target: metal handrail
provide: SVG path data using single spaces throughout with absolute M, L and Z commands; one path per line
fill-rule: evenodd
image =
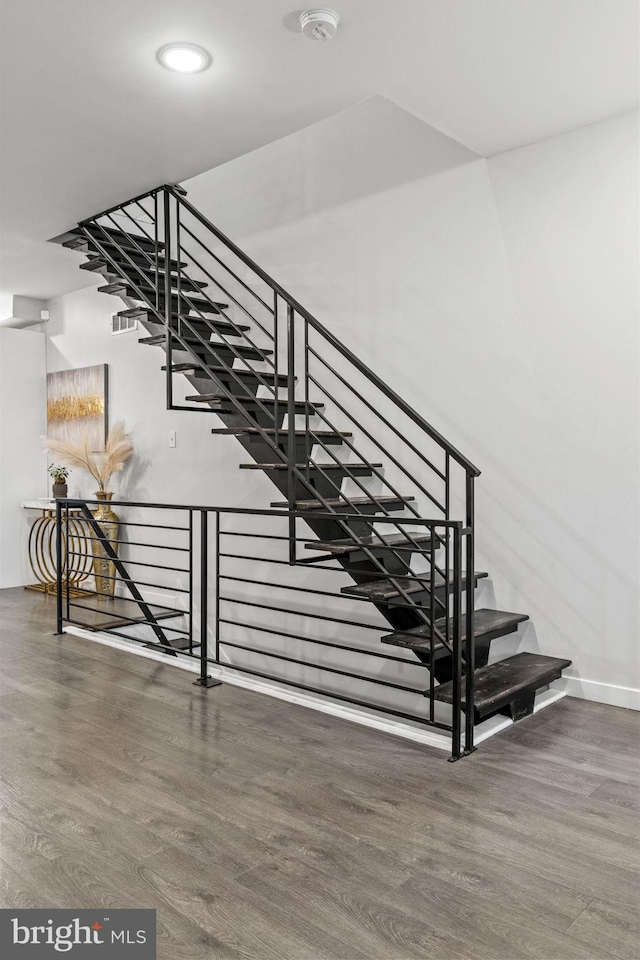
M 66 579 L 71 568 L 70 558 L 77 555 L 64 535 L 70 509 L 81 508 L 91 533 L 90 540 L 99 542 L 114 566 L 112 574 L 102 574 L 122 592 L 96 592 L 95 598 L 129 595 L 140 613 L 122 610 L 115 619 L 111 615 L 97 629 L 169 655 L 200 664 L 198 686 L 210 687 L 220 682 L 209 675 L 210 667 L 230 667 L 233 672 L 264 678 L 298 689 L 447 732 L 451 737 L 451 760 L 456 760 L 472 752 L 472 739 L 462 740 L 463 715 L 461 657 L 466 644 L 461 635 L 462 612 L 460 574 L 448 581 L 454 592 L 452 655 L 456 687 L 451 716 L 434 713 L 435 685 L 431 669 L 427 689 L 418 672 L 425 666 L 383 648 L 372 650 L 358 642 L 345 642 L 331 633 L 321 636 L 300 623 L 347 625 L 378 633 L 386 631 L 385 625 L 355 620 L 349 609 L 334 609 L 334 605 L 283 605 L 278 595 L 282 589 L 306 592 L 306 588 L 265 573 L 243 573 L 236 560 L 259 561 L 266 565 L 288 563 L 285 558 L 262 556 L 262 549 L 243 545 L 241 552 L 220 542 L 223 537 L 261 538 L 268 535 L 241 521 L 261 517 L 277 522 L 275 531 L 268 539 L 285 542 L 289 538 L 278 534 L 289 514 L 288 510 L 203 506 L 124 500 L 111 501 L 113 506 L 125 509 L 119 521 L 122 526 L 151 527 L 150 542 L 138 544 L 160 550 L 175 548 L 175 544 L 157 540 L 157 529 L 178 530 L 188 535 L 188 568 L 178 570 L 172 565 L 148 564 L 135 552 L 133 558 L 120 558 L 111 540 L 89 508 L 99 500 L 68 498 L 57 501 L 56 516 L 57 597 L 56 614 L 57 634 L 68 628 L 85 626 L 86 613 L 104 613 L 104 607 L 92 601 L 90 592 L 78 603 L 71 598 Z M 437 520 L 409 520 L 431 534 L 452 539 L 454 550 L 459 553 L 465 531 L 460 521 Z M 175 511 L 188 516 L 188 525 L 139 523 L 138 511 Z M 382 689 L 430 699 L 428 715 L 420 708 L 413 710 L 407 699 L 398 704 L 381 701 L 375 690 Z M 155 583 L 130 572 L 132 566 L 188 575 L 186 587 L 162 576 Z M 294 677 L 268 665 L 272 662 L 317 668 L 324 679 Z M 374 670 L 350 659 L 327 663 L 325 658 L 316 659 L 312 651 L 317 648 L 331 650 L 336 658 L 346 655 L 377 659 Z M 140 590 L 145 587 L 171 595 L 177 590 L 186 597 L 178 603 L 165 603 L 163 595 L 151 601 Z M 334 676 L 372 685 L 372 691 L 355 689 L 338 690 L 332 682 Z M 286 649 L 255 643 L 253 632 L 287 639 Z M 337 587 L 325 583 L 325 589 L 307 591 L 312 594 L 349 601 Z M 411 676 L 383 674 L 385 662 L 413 668 Z M 233 584 L 258 584 L 264 589 L 257 598 L 254 590 L 237 597 Z M 294 618 L 289 625 L 263 618 L 265 613 L 274 614 L 288 613 Z M 442 644 L 432 631 L 429 649 L 431 659 Z M 228 653 L 236 650 L 261 660 L 230 659 Z M 184 620 L 172 626 L 165 620 L 183 616 Z M 227 626 L 240 628 L 243 635 L 230 634 Z M 251 611 L 258 612 L 262 621 L 257 625 Z M 360 519 L 361 514 L 348 514 L 349 519 Z M 129 509 L 134 509 L 134 519 L 128 520 Z M 216 640 L 212 651 L 207 638 Z M 215 567 L 210 572 L 210 559 L 215 559 Z M 200 531 L 194 542 L 193 533 L 197 527 Z M 216 536 L 208 537 L 211 525 Z M 302 511 L 295 516 L 307 519 Z M 333 519 L 332 513 L 321 515 Z

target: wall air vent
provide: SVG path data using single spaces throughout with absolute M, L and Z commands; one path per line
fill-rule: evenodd
M 137 329 L 138 323 L 137 316 L 127 316 L 115 314 L 111 316 L 111 334 L 114 335 L 131 332 Z

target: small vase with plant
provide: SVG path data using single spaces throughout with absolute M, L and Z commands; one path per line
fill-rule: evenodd
M 78 444 L 47 437 L 43 438 L 46 449 L 57 454 L 63 462 L 72 467 L 79 467 L 88 471 L 98 484 L 96 498 L 101 502 L 93 514 L 94 519 L 99 522 L 102 537 L 92 536 L 93 563 L 96 591 L 100 596 L 113 597 L 115 585 L 115 567 L 104 545 L 108 540 L 111 551 L 117 555 L 119 518 L 109 505 L 114 493 L 107 488 L 114 473 L 121 472 L 134 452 L 123 421 L 117 421 L 109 432 L 104 451 L 96 452 L 89 449 L 88 436 L 83 443 Z
M 53 480 L 53 499 L 66 498 L 68 493 L 67 480 L 69 473 L 69 469 L 63 466 L 59 466 L 52 463 L 48 468 L 48 472 Z

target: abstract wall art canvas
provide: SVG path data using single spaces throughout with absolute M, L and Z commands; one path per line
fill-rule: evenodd
M 47 435 L 52 438 L 75 443 L 83 442 L 85 436 L 89 436 L 90 449 L 95 452 L 104 450 L 107 431 L 107 364 L 97 365 L 47 374 Z

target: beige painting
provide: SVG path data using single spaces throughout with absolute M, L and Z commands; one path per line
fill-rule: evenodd
M 47 374 L 47 436 L 57 439 L 81 444 L 88 434 L 90 449 L 94 451 L 104 451 L 107 428 L 107 364 L 100 364 L 87 367 L 51 373 Z

